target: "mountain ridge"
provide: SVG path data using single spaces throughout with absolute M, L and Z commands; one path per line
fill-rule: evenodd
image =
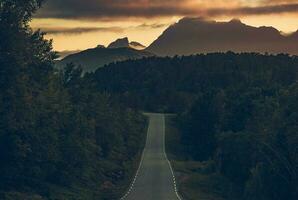
M 267 26 L 256 27 L 250 26 L 245 24 L 238 19 L 233 19 L 228 22 L 217 22 L 213 20 L 207 20 L 203 18 L 191 18 L 187 17 L 172 25 L 161 34 L 146 50 L 162 56 L 187 55 L 200 53 L 223 52 L 229 51 L 240 52 L 278 53 L 298 54 L 298 48 L 296 44 L 298 43 L 298 31 L 287 36 L 282 35 L 281 32 L 273 27 L 265 27 Z
M 59 68 L 63 68 L 66 64 L 71 63 L 81 66 L 84 72 L 90 72 L 94 71 L 103 66 L 114 62 L 123 61 L 131 59 L 139 59 L 145 57 L 150 57 L 155 55 L 151 53 L 143 50 L 138 50 L 131 48 L 124 47 L 122 48 L 104 48 L 100 47 L 102 48 L 95 48 L 89 49 L 73 54 L 67 56 L 63 59 L 59 61 L 56 62 L 56 66 Z

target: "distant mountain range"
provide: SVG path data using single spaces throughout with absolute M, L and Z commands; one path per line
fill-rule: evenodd
M 65 66 L 66 63 L 73 63 L 82 66 L 85 72 L 93 71 L 107 64 L 118 61 L 122 61 L 130 59 L 137 59 L 156 55 L 161 56 L 188 55 L 201 53 L 234 51 L 235 52 L 248 52 L 271 53 L 275 54 L 280 53 L 286 53 L 298 55 L 298 31 L 289 35 L 284 35 L 276 29 L 272 27 L 257 27 L 249 26 L 236 19 L 226 22 L 220 22 L 212 21 L 201 18 L 184 18 L 172 25 L 162 33 L 163 34 L 147 48 L 143 45 L 137 42 L 129 42 L 128 38 L 124 38 L 118 39 L 106 47 L 98 44 L 97 48 L 87 50 L 69 55 L 56 63 L 58 67 Z
M 149 46 L 146 50 L 160 56 L 188 55 L 200 53 L 219 52 L 233 51 L 236 52 L 255 52 L 266 53 L 264 52 L 273 53 L 286 53 L 298 55 L 298 31 L 290 35 L 284 36 L 276 29 L 272 27 L 259 27 L 259 28 L 246 25 L 239 20 L 235 19 L 229 22 L 220 22 L 212 21 L 201 18 L 183 18 L 177 23 L 166 29 L 160 37 Z
M 71 63 L 79 65 L 83 68 L 84 72 L 91 72 L 105 65 L 113 62 L 122 61 L 130 59 L 141 59 L 139 58 L 154 56 L 154 54 L 143 50 L 138 50 L 146 48 L 139 43 L 135 42 L 129 43 L 127 38 L 122 38 L 124 39 L 119 39 L 112 43 L 107 48 L 102 45 L 99 45 L 95 48 L 86 50 L 76 53 L 67 56 L 61 60 L 56 62 L 56 66 L 59 68 L 64 67 L 67 63 Z

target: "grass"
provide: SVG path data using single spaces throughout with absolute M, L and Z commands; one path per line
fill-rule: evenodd
M 180 134 L 174 123 L 174 116 L 166 116 L 166 149 L 168 156 L 171 162 L 177 179 L 178 185 L 178 189 L 180 194 L 184 200 L 225 200 L 227 192 L 229 191 L 230 185 L 229 181 L 220 175 L 216 173 L 212 161 L 201 162 L 192 160 L 186 155 L 184 155 L 183 146 L 180 141 L 181 141 Z

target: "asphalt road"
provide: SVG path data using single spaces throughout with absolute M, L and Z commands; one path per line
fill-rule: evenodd
M 170 163 L 167 158 L 165 151 L 165 116 L 162 114 L 147 114 L 150 120 L 149 125 L 146 145 L 143 154 L 142 160 L 135 178 L 128 192 L 121 200 L 180 200 L 180 198 L 176 191 L 177 191 L 176 187 L 175 178 Z

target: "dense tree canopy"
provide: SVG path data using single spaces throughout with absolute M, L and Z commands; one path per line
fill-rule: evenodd
M 33 32 L 28 25 L 32 15 L 41 6 L 41 1 L 27 0 L 23 1 L 15 0 L 0 0 L 0 107 L 0 199 L 22 200 L 29 199 L 114 199 L 119 197 L 130 179 L 144 143 L 146 122 L 142 115 L 135 111 L 113 104 L 113 97 L 94 90 L 90 86 L 83 84 L 81 70 L 70 65 L 60 72 L 54 70 L 55 54 L 52 50 L 51 41 L 47 41 L 43 38 L 44 34 L 39 31 Z

